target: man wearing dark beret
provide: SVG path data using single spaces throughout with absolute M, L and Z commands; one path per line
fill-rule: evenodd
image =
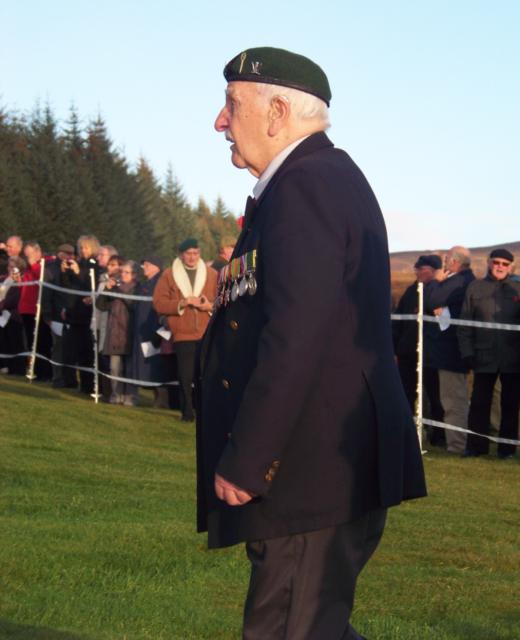
M 415 410 L 417 394 L 417 358 L 418 324 L 416 320 L 393 320 L 392 325 L 394 351 L 404 390 L 412 412 Z M 429 408 L 428 417 L 436 421 L 442 422 L 444 418 L 444 412 L 440 397 L 438 369 L 433 365 L 433 353 L 436 347 L 436 340 L 438 328 L 432 323 L 424 323 L 423 330 L 424 342 L 423 383 L 428 400 Z M 398 302 L 394 313 L 401 315 L 417 314 L 419 309 L 418 282 L 423 284 L 425 295 L 428 288 L 434 280 L 438 272 L 442 267 L 442 261 L 439 255 L 433 254 L 419 256 L 414 265 L 416 281 L 407 288 Z M 444 430 L 434 427 L 430 432 L 429 437 L 432 444 L 438 443 L 444 436 Z
M 493 391 L 498 376 L 501 382 L 501 414 L 499 437 L 511 440 L 518 439 L 518 418 L 520 399 L 520 332 L 467 326 L 461 326 L 457 329 L 461 354 L 468 367 L 474 370 L 474 380 L 468 419 L 468 429 L 479 434 L 488 435 Z M 511 279 L 514 262 L 514 255 L 505 248 L 497 248 L 490 253 L 486 278 L 472 281 L 467 289 L 460 319 L 509 324 L 520 324 L 520 282 Z M 469 433 L 464 457 L 474 457 L 489 454 L 489 439 Z M 516 451 L 516 445 L 508 443 L 498 443 L 497 456 L 502 459 L 512 458 Z
M 221 547 L 245 541 L 252 568 L 244 615 L 244 639 L 333 640 L 361 638 L 349 623 L 357 577 L 381 539 L 388 507 L 426 493 L 417 435 L 393 357 L 390 321 L 390 280 L 386 232 L 379 206 L 363 174 L 346 153 L 334 147 L 323 131 L 328 127 L 329 82 L 323 70 L 309 59 L 284 50 L 264 47 L 242 51 L 225 66 L 226 101 L 214 124 L 231 144 L 231 162 L 258 178 L 246 210 L 243 228 L 229 264 L 220 272 L 216 309 L 201 346 L 201 402 L 197 427 L 199 532 L 207 530 L 209 547 Z
M 197 348 L 209 322 L 216 292 L 217 273 L 202 260 L 198 241 L 193 238 L 188 238 L 179 245 L 179 255 L 173 262 L 172 266 L 164 270 L 153 292 L 153 306 L 158 315 L 166 316 L 177 358 L 180 398 L 180 405 L 183 421 L 192 422 L 194 418 L 192 395 L 192 386 L 194 378 Z

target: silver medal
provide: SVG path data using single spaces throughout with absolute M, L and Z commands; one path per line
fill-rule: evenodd
M 241 280 L 239 284 L 239 295 L 242 296 L 246 294 L 248 290 L 248 282 L 246 277 L 244 276 Z
M 233 302 L 236 301 L 239 295 L 239 286 L 237 282 L 238 281 L 234 281 L 231 291 L 231 299 Z
M 248 291 L 249 295 L 253 296 L 256 294 L 257 288 L 257 283 L 255 278 L 253 274 L 251 274 L 249 278 L 248 285 Z

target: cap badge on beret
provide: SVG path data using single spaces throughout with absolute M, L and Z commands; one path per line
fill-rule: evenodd
M 241 80 L 245 81 L 271 84 L 293 88 L 316 96 L 324 101 L 328 107 L 331 97 L 331 92 L 327 77 L 321 68 L 309 58 L 286 50 L 270 47 L 257 47 L 243 51 L 232 59 L 224 68 L 224 76 L 228 82 Z

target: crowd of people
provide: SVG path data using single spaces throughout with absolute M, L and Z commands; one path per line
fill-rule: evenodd
M 0 245 L 0 355 L 1 373 L 25 376 L 36 329 L 38 286 L 12 286 L 18 283 L 38 282 L 43 257 L 45 285 L 41 297 L 41 318 L 37 330 L 37 353 L 33 374 L 37 381 L 51 381 L 54 387 L 75 388 L 88 395 L 94 392 L 95 337 L 101 398 L 109 403 L 133 406 L 138 402 L 139 383 L 153 383 L 155 407 L 180 409 L 183 421 L 194 421 L 192 390 L 197 346 L 207 326 L 217 294 L 217 273 L 229 262 L 236 239 L 223 237 L 218 258 L 211 262 L 204 262 L 196 239 L 186 239 L 178 248 L 178 255 L 166 269 L 158 256 L 145 256 L 140 263 L 121 256 L 113 245 L 101 245 L 94 236 L 84 235 L 73 244 L 58 245 L 55 254 L 45 255 L 38 243 L 13 235 Z M 438 323 L 427 322 L 424 326 L 423 381 L 429 419 L 488 435 L 494 388 L 498 388 L 500 399 L 499 437 L 512 440 L 518 439 L 518 414 L 520 399 L 520 332 L 450 324 L 451 319 L 520 324 L 520 278 L 514 275 L 514 257 L 506 248 L 495 249 L 489 254 L 487 275 L 478 281 L 471 270 L 471 252 L 463 246 L 453 246 L 443 258 L 437 254 L 420 255 L 414 266 L 416 280 L 404 293 L 393 312 L 400 315 L 418 312 L 417 281 L 424 284 L 424 314 L 438 316 Z M 405 392 L 413 411 L 417 396 L 417 323 L 409 320 L 393 320 L 394 349 Z M 430 443 L 468 458 L 489 453 L 489 440 L 459 431 L 434 427 L 429 430 Z M 515 444 L 499 443 L 498 457 L 509 458 L 516 452 Z M 470 394 L 468 372 L 473 371 L 473 388 Z M 94 285 L 98 296 L 88 295 Z
M 217 292 L 217 272 L 227 264 L 234 248 L 235 237 L 222 237 L 219 256 L 211 262 L 203 261 L 197 240 L 188 238 L 178 248 L 178 255 L 168 267 L 158 256 L 146 255 L 140 262 L 120 256 L 115 246 L 101 245 L 94 235 L 81 235 L 75 246 L 67 243 L 58 246 L 54 254 L 45 254 L 37 241 L 25 241 L 15 234 L 0 244 L 0 369 L 3 374 L 27 375 L 29 358 L 36 336 L 37 355 L 32 373 L 36 381 L 48 381 L 56 388 L 70 388 L 89 395 L 95 391 L 94 365 L 99 371 L 99 392 L 101 399 L 112 404 L 132 406 L 138 402 L 139 387 L 149 383 L 154 392 L 154 406 L 160 408 L 180 408 L 183 421 L 194 421 L 192 389 L 197 345 L 207 327 Z M 40 318 L 37 322 L 39 285 L 42 263 L 44 268 Z
M 502 440 L 518 440 L 520 393 L 520 331 L 511 330 L 474 325 L 452 324 L 451 319 L 514 325 L 520 325 L 520 278 L 514 274 L 514 255 L 505 248 L 493 249 L 489 255 L 484 279 L 476 279 L 471 268 L 471 252 L 463 246 L 453 246 L 444 257 L 434 254 L 419 256 L 414 266 L 416 281 L 404 292 L 395 309 L 395 314 L 416 314 L 418 310 L 417 282 L 424 283 L 424 315 L 437 316 L 438 322 L 424 323 L 423 382 L 428 405 L 427 414 L 430 419 L 472 431 L 479 435 L 435 427 L 429 431 L 430 444 L 446 447 L 447 451 L 467 457 L 475 457 L 488 454 L 490 441 L 481 435 L 489 435 L 494 391 L 499 397 L 498 435 Z M 394 349 L 403 384 L 410 406 L 414 411 L 417 395 L 417 352 L 418 330 L 417 323 L 409 320 L 393 320 Z M 496 453 L 500 459 L 511 459 L 517 450 L 513 443 L 499 442 Z M 468 373 L 473 372 L 471 394 Z

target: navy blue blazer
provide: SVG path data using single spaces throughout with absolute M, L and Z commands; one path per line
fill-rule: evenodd
M 235 257 L 257 249 L 257 294 L 242 296 L 215 312 L 202 343 L 200 393 L 197 429 L 198 494 L 198 530 L 208 530 L 209 547 L 214 547 L 320 529 L 351 521 L 369 510 L 426 494 L 423 467 L 414 425 L 394 361 L 390 317 L 391 304 L 389 262 L 385 225 L 376 198 L 361 171 L 345 152 L 335 148 L 324 133 L 317 133 L 304 140 L 287 158 L 267 186 L 249 217 L 235 250 Z M 245 506 L 232 507 L 217 499 L 212 486 L 215 472 L 258 496 Z

